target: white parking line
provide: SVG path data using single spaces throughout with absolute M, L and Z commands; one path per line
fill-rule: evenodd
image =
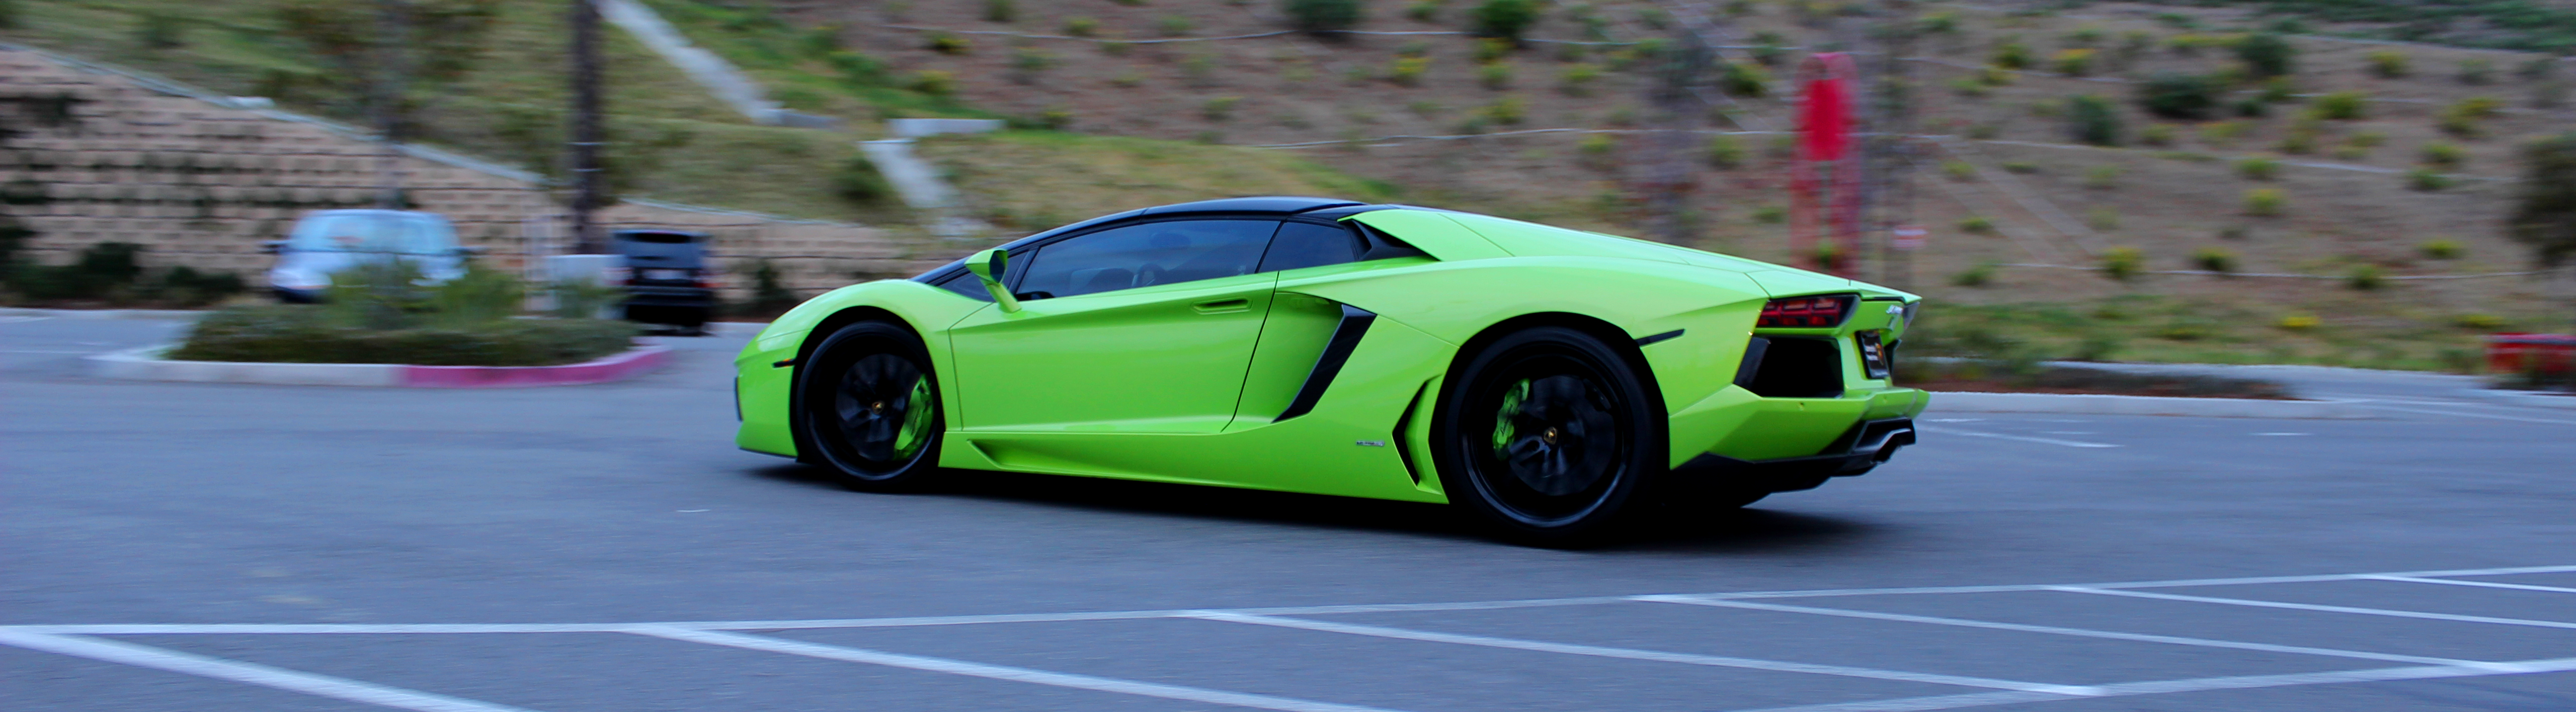
M 2427 666 L 2273 675 L 2201 678 L 2099 685 L 2100 697 L 2164 694 L 2202 691 L 2420 679 L 2459 678 L 2576 670 L 2576 657 L 2519 661 L 2501 664 L 2512 669 L 2487 669 L 2446 666 Z M 2071 698 L 2043 693 L 2007 692 L 1891 699 L 1832 704 L 1766 708 L 1744 712 L 1919 712 L 2055 700 Z
M 909 655 L 726 632 L 640 625 L 625 632 L 681 641 L 852 662 L 1052 686 L 1288 712 L 1392 712 L 1381 708 L 1323 702 L 1037 670 L 930 657 Z
M 2551 592 L 2576 593 L 2576 588 L 2498 582 L 2470 581 L 2436 578 L 2427 578 L 2397 575 L 2365 575 L 2364 579 L 2418 583 L 2437 584 L 2476 587 Z
M 332 698 L 422 712 L 532 712 L 525 709 L 249 663 L 221 659 L 123 642 L 5 629 L 0 629 L 0 644 L 66 655 L 250 684 Z
M 2091 594 L 2269 608 L 2357 614 L 2434 620 L 2512 625 L 2576 630 L 2576 623 L 2397 610 L 2227 598 L 2066 586 L 2059 586 L 2049 590 Z
M 86 624 L 0 626 L 0 630 L 85 635 L 188 634 L 433 634 L 623 632 L 640 625 L 701 630 L 757 630 L 892 627 L 1076 621 L 1098 621 L 1188 617 L 1204 613 L 1206 609 L 1151 610 L 866 618 L 542 624 Z M 1793 590 L 1666 594 L 1725 600 L 1890 595 L 2047 591 L 2067 588 L 2122 589 L 2368 580 L 2380 577 L 2454 577 L 2576 572 L 2576 565 L 2539 566 L 2363 573 L 2138 581 L 2077 584 L 2024 584 Z M 1638 600 L 1638 596 L 1581 597 L 1426 603 L 1334 605 L 1222 609 L 1217 612 L 1282 616 L 1421 611 L 1494 610 L 1538 607 L 1600 605 Z
M 2488 664 L 2480 661 L 2208 639 L 2008 623 L 1978 620 L 1773 604 L 1683 596 L 1640 596 L 1636 600 L 1680 604 L 1942 625 L 2118 640 L 2374 660 L 2389 662 L 2461 666 L 2480 666 Z
M 2075 697 L 2092 695 L 2089 687 L 1803 663 L 1500 638 L 1290 618 L 1207 611 L 1191 617 L 1209 620 L 1339 633 L 1384 638 L 1599 657 L 1912 682 L 2032 692 Z
M 2000 439 L 2083 448 L 2116 448 L 2122 445 L 2023 436 L 1946 428 L 1933 428 L 1917 425 L 1917 430 L 1939 434 Z

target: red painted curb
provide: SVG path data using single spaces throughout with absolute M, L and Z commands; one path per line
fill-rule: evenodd
M 400 385 L 407 387 L 448 388 L 525 387 L 592 384 L 622 380 L 652 371 L 667 361 L 670 348 L 666 346 L 639 346 L 627 351 L 592 361 L 567 365 L 510 367 L 401 365 Z

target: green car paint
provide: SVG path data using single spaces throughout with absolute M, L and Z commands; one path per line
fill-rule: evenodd
M 1668 245 L 1464 213 L 1387 206 L 1342 218 L 1395 237 L 1424 254 L 1021 301 L 1017 311 L 918 281 L 884 280 L 844 287 L 814 298 L 773 321 L 736 358 L 743 418 L 736 442 L 743 449 L 788 456 L 799 454 L 788 420 L 796 360 L 839 325 L 865 315 L 901 321 L 925 341 L 947 419 L 941 466 L 1106 477 L 1432 502 L 1447 501 L 1429 458 L 1435 397 L 1461 347 L 1504 322 L 1541 315 L 1594 320 L 1635 338 L 1681 333 L 1637 348 L 1667 413 L 1672 466 L 1706 453 L 1753 461 L 1815 455 L 1860 420 L 1914 416 L 1928 403 L 1924 393 L 1866 377 L 1852 335 L 1877 330 L 1888 343 L 1901 336 L 1914 295 L 1827 275 Z M 1733 384 L 1748 344 L 1755 335 L 1831 338 L 1841 352 L 1844 390 L 1838 398 L 1764 398 Z M 1753 329 L 1755 318 L 1770 298 L 1821 294 L 1857 294 L 1858 312 L 1833 329 Z M 1377 315 L 1311 411 L 1281 420 L 1343 318 L 1345 304 Z

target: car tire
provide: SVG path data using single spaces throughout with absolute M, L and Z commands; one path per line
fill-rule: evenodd
M 1434 421 L 1434 460 L 1449 499 L 1507 539 L 1540 546 L 1578 546 L 1603 542 L 1632 520 L 1646 491 L 1665 470 L 1663 428 L 1648 385 L 1622 354 L 1598 338 L 1570 327 L 1541 326 L 1510 333 L 1485 344 L 1461 361 L 1445 385 Z
M 918 489 L 936 478 L 939 449 L 945 424 L 936 376 L 921 340 L 904 326 L 882 321 L 862 321 L 839 328 L 805 357 L 798 368 L 794 423 L 813 453 L 808 461 L 829 471 L 841 485 L 859 491 L 888 492 Z

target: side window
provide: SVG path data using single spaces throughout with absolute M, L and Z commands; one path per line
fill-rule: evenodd
M 1367 247 L 1361 238 L 1346 227 L 1339 225 L 1322 225 L 1300 222 L 1286 222 L 1278 231 L 1258 270 L 1266 272 L 1356 262 Z
M 956 274 L 936 282 L 934 286 L 951 291 L 964 296 L 982 301 L 992 301 L 993 297 L 973 273 L 962 270 Z
M 1279 223 L 1274 220 L 1189 220 L 1138 224 L 1091 233 L 1044 246 L 1029 260 L 1028 271 L 1015 288 L 1022 298 L 1062 297 L 1254 273 Z

